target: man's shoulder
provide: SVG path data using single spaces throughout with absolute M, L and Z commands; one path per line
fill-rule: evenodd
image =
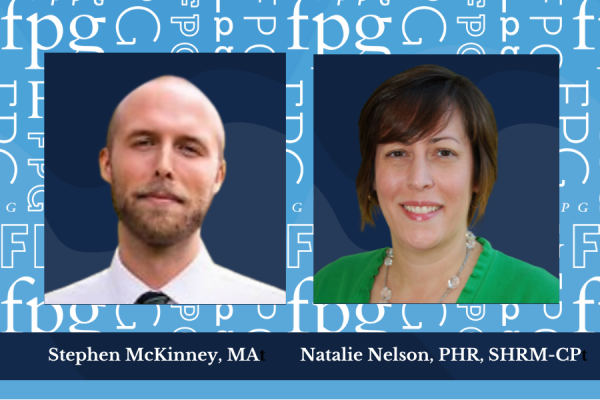
M 225 296 L 229 298 L 226 304 L 285 304 L 286 300 L 285 291 L 278 288 L 240 274 L 222 266 L 214 264 L 214 274 L 212 279 L 216 280 L 213 283 L 218 290 L 226 290 Z
M 110 294 L 112 290 L 107 283 L 107 276 L 108 268 L 102 271 L 84 279 L 67 286 L 45 294 L 45 304 L 49 305 L 56 304 L 111 304 Z

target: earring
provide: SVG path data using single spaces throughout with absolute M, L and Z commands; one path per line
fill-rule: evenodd
M 371 196 L 373 193 L 374 192 L 376 191 L 372 190 L 370 194 L 369 193 L 368 198 L 369 202 L 373 202 L 373 200 Z

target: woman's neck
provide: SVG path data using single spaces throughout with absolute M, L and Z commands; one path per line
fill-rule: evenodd
M 394 251 L 393 264 L 389 267 L 388 276 L 388 284 L 393 294 L 392 302 L 417 303 L 425 302 L 430 303 L 438 303 L 448 287 L 448 280 L 457 273 L 465 260 L 467 253 L 465 229 L 465 233 L 459 233 L 451 239 L 441 243 L 430 249 L 422 250 L 403 246 L 392 237 Z M 460 275 L 461 283 L 455 290 L 460 293 L 476 262 L 480 251 L 477 245 L 477 251 L 470 253 L 468 261 Z

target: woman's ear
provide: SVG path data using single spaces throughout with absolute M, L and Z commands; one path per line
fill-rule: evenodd
M 479 189 L 479 182 L 474 182 L 473 187 L 473 191 L 474 193 L 478 193 Z

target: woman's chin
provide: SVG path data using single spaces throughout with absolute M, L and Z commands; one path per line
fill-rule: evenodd
M 434 248 L 439 242 L 437 235 L 425 234 L 427 235 L 411 235 L 404 238 L 404 245 L 415 250 L 428 250 Z M 403 243 L 398 243 L 401 245 Z
M 425 251 L 434 248 L 436 243 L 429 241 L 425 242 L 424 240 L 424 242 L 420 242 L 411 244 L 408 246 L 415 250 L 420 250 Z

